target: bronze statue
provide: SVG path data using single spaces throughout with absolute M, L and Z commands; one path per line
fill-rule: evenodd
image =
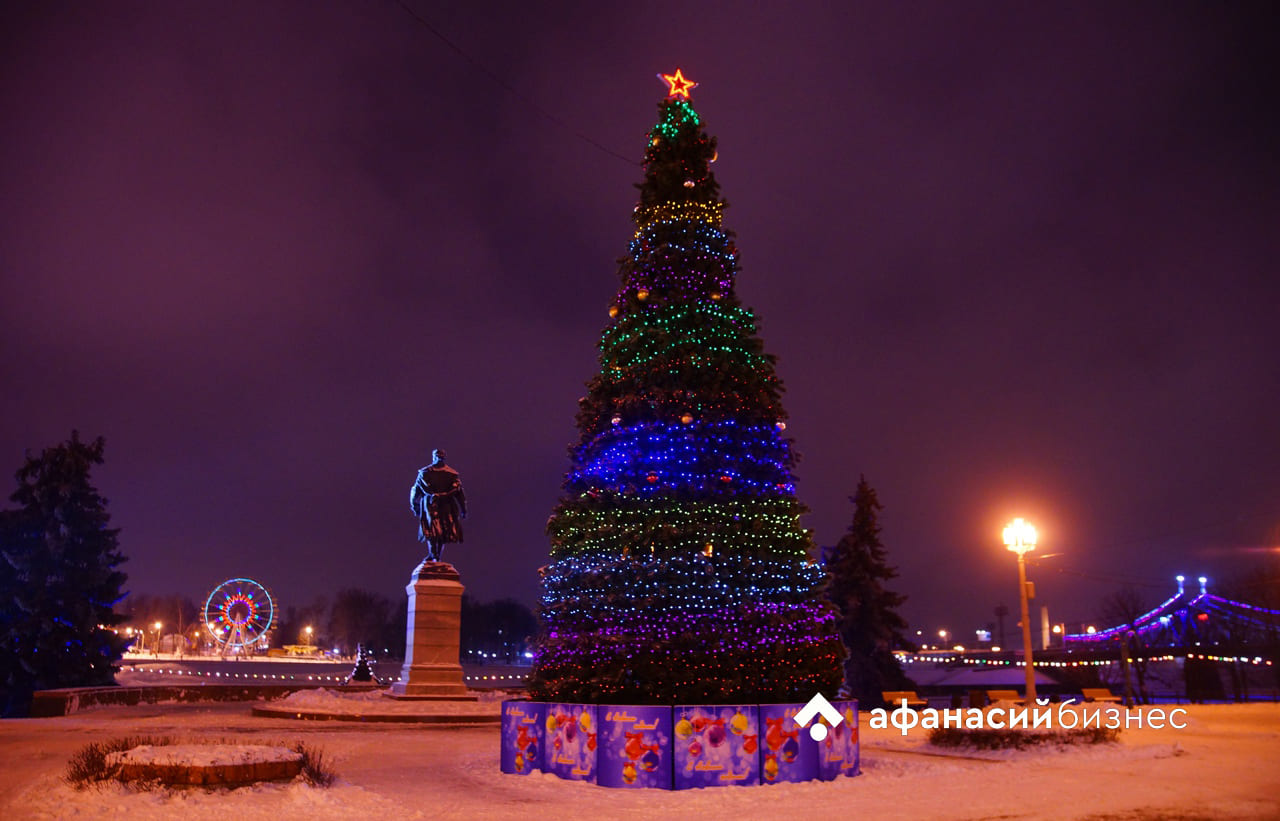
M 420 469 L 410 492 L 411 511 L 419 518 L 419 541 L 427 544 L 428 553 L 425 562 L 441 562 L 443 546 L 448 543 L 460 543 L 464 540 L 461 522 L 467 515 L 465 496 L 458 472 L 444 463 L 446 453 L 441 449 L 435 449 L 432 454 L 433 463 Z

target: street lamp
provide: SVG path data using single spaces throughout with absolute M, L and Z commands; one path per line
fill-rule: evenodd
M 156 639 L 153 654 L 157 656 L 160 648 L 161 631 L 162 627 L 162 622 L 158 621 L 153 624 L 156 634 Z
M 1026 703 L 1031 706 L 1036 700 L 1036 696 L 1028 602 L 1028 584 L 1026 580 L 1025 554 L 1036 547 L 1037 536 L 1035 528 L 1022 518 L 1016 518 L 1003 530 L 1003 541 L 1007 548 L 1017 554 L 1020 591 L 1021 619 L 1024 649 L 1026 684 Z

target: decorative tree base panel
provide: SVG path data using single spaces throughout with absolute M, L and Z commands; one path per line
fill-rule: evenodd
M 792 719 L 804 704 L 646 706 L 571 704 L 523 701 L 503 701 L 500 764 L 502 773 L 524 775 L 540 771 L 607 787 L 675 789 L 715 786 L 742 786 L 831 779 L 860 774 L 857 700 L 833 701 L 842 718 L 819 743 Z

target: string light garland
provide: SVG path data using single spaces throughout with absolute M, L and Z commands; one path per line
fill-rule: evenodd
M 1256 606 L 1210 594 L 1207 589 L 1208 579 L 1200 577 L 1200 593 L 1193 595 L 1185 590 L 1183 576 L 1177 576 L 1178 592 L 1159 605 L 1128 623 L 1088 633 L 1064 634 L 1065 643 L 1095 644 L 1123 638 L 1131 633 L 1149 643 L 1162 643 L 1171 646 L 1194 643 L 1198 644 L 1212 633 L 1225 631 L 1233 633 L 1237 641 L 1243 632 L 1254 630 L 1264 633 L 1272 631 L 1280 620 L 1280 611 Z
M 678 72 L 663 76 L 671 90 L 646 141 L 644 177 L 632 218 L 637 227 L 618 269 L 620 284 L 598 343 L 599 369 L 578 404 L 579 441 L 571 447 L 563 494 L 547 524 L 552 560 L 542 571 L 541 630 L 529 687 L 539 700 L 629 703 L 773 702 L 808 698 L 816 688 L 833 691 L 839 686 L 841 653 L 834 613 L 819 597 L 825 571 L 815 562 L 812 535 L 799 524 L 806 510 L 795 495 L 793 454 L 774 357 L 765 351 L 754 314 L 737 299 L 738 250 L 722 223 L 725 204 L 709 167 L 718 152 L 687 96 L 694 84 Z

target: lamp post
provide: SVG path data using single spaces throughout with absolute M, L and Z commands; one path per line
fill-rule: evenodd
M 1037 536 L 1035 528 L 1022 518 L 1016 518 L 1003 530 L 1003 540 L 1007 548 L 1017 554 L 1019 578 L 1021 614 L 1026 680 L 1026 701 L 1028 705 L 1034 704 L 1036 697 L 1028 601 L 1028 586 L 1025 567 L 1025 554 L 1036 547 Z

